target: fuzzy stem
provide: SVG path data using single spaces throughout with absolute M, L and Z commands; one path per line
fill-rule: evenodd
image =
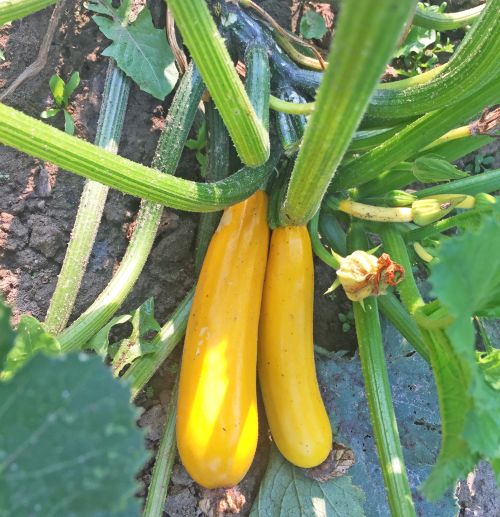
M 364 300 L 364 307 L 358 302 L 353 303 L 355 321 L 359 352 L 372 425 L 380 464 L 387 492 L 388 499 L 392 515 L 400 517 L 416 516 L 401 447 L 396 419 L 393 406 L 387 369 L 385 361 L 382 336 L 378 312 L 377 298 L 371 297 Z M 349 237 L 351 251 L 364 248 L 366 243 L 364 235 L 356 236 L 357 228 L 354 224 Z
M 254 167 L 262 164 L 269 158 L 269 136 L 264 126 L 257 116 L 234 67 L 230 56 L 210 14 L 205 0 L 169 0 L 168 5 L 174 15 L 176 23 L 191 54 L 198 67 L 206 85 L 220 113 L 243 162 L 249 166 Z
M 324 75 L 318 92 L 316 108 L 307 126 L 302 145 L 297 158 L 282 211 L 282 220 L 289 225 L 303 225 L 316 213 L 329 183 L 339 164 L 359 123 L 385 65 L 388 60 L 414 4 L 412 0 L 380 0 L 375 11 L 371 0 L 361 0 L 344 4 L 330 56 L 330 62 L 334 62 L 335 66 L 328 67 Z
M 53 334 L 58 334 L 64 329 L 71 314 L 88 262 L 97 233 L 109 188 L 95 181 L 86 181 L 81 197 L 79 206 L 71 236 L 55 290 L 52 296 L 45 321 L 46 330 Z M 108 66 L 95 144 L 113 153 L 117 154 L 127 104 L 130 85 L 129 79 L 110 61 Z

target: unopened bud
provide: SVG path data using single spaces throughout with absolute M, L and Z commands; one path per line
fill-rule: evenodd
M 385 253 L 378 258 L 364 251 L 358 250 L 341 260 L 340 267 L 337 271 L 337 277 L 343 287 L 348 298 L 352 301 L 360 301 L 369 296 L 385 294 L 388 286 L 395 285 L 401 281 L 404 275 L 404 270 L 400 265 L 392 261 L 389 255 Z
M 416 196 L 400 190 L 393 190 L 386 193 L 384 197 L 384 201 L 385 201 L 387 205 L 394 207 L 401 207 L 410 206 L 417 199 Z
M 448 195 L 441 197 L 440 195 L 427 198 L 419 199 L 412 204 L 412 212 L 413 220 L 417 225 L 424 226 L 432 223 L 440 219 L 449 213 L 468 197 L 464 195 Z

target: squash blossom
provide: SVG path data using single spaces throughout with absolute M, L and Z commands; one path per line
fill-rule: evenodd
M 404 276 L 404 270 L 402 266 L 394 262 L 388 254 L 384 253 L 378 258 L 364 251 L 358 250 L 340 260 L 340 267 L 337 271 L 337 277 L 347 296 L 352 301 L 360 301 L 369 296 L 378 296 L 386 293 L 388 286 L 393 286 L 400 282 Z

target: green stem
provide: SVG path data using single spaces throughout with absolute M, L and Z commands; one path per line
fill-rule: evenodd
M 163 209 L 161 205 L 146 201 L 142 201 L 133 235 L 119 268 L 107 286 L 92 305 L 69 327 L 58 337 L 63 353 L 80 349 L 116 312 L 132 289 L 142 270 L 152 248 Z M 169 111 L 170 124 L 167 125 L 160 138 L 153 164 L 165 171 L 176 170 L 185 142 L 194 119 L 203 90 L 203 82 L 192 65 L 183 77 Z
M 431 11 L 418 7 L 417 8 L 416 13 L 413 19 L 413 24 L 424 28 L 433 29 L 440 31 L 452 30 L 470 25 L 478 18 L 485 6 L 483 4 L 458 12 L 446 13 Z
M 370 102 L 368 117 L 386 121 L 395 118 L 410 117 L 452 105 L 457 105 L 464 99 L 481 88 L 486 81 L 498 81 L 500 73 L 498 65 L 498 57 L 500 53 L 500 38 L 498 38 L 498 19 L 500 0 L 489 0 L 478 19 L 465 37 L 447 65 L 444 71 L 439 73 L 430 81 L 423 84 L 403 89 L 380 89 L 375 92 Z
M 419 198 L 427 197 L 440 194 L 458 194 L 475 195 L 483 192 L 490 193 L 500 189 L 500 168 L 465 178 L 427 188 L 418 191 L 414 194 Z
M 168 5 L 174 15 L 177 25 L 188 48 L 199 69 L 205 83 L 224 121 L 242 161 L 249 166 L 254 167 L 262 164 L 269 158 L 269 136 L 264 126 L 257 116 L 234 67 L 230 56 L 210 14 L 205 0 L 169 0 Z
M 444 141 L 436 145 L 429 146 L 425 149 L 421 150 L 410 158 L 415 159 L 421 156 L 431 154 L 437 155 L 446 160 L 451 162 L 459 159 L 468 154 L 473 152 L 494 141 L 494 137 L 486 135 L 479 135 L 475 134 L 466 137 Z
M 55 290 L 52 296 L 45 321 L 46 330 L 53 334 L 58 334 L 64 329 L 71 314 L 92 249 L 101 219 L 108 191 L 108 187 L 94 181 L 87 181 L 84 187 L 71 236 Z M 130 85 L 129 79 L 110 61 L 108 67 L 96 137 L 95 144 L 113 153 L 117 154 L 127 104 Z
M 217 211 L 245 199 L 256 191 L 271 173 L 275 163 L 276 155 L 263 166 L 255 169 L 245 167 L 225 180 L 212 183 L 200 183 L 164 174 L 111 153 L 89 143 L 78 139 L 0 103 L 0 142 L 43 160 L 49 161 L 64 169 L 138 197 L 178 209 L 198 212 Z M 172 169 L 165 172 L 173 173 Z
M 344 4 L 329 59 L 335 66 L 327 67 L 318 92 L 316 109 L 312 115 L 306 129 L 303 142 L 297 158 L 282 211 L 282 220 L 291 225 L 305 224 L 316 212 L 329 183 L 338 166 L 361 119 L 370 97 L 398 39 L 405 21 L 409 17 L 413 4 L 412 0 L 380 0 L 375 11 L 371 0 L 360 0 Z
M 381 144 L 389 138 L 393 136 L 401 130 L 405 125 L 399 125 L 391 128 L 365 130 L 357 131 L 354 135 L 350 143 L 348 150 L 354 152 L 364 151 Z
M 416 154 L 420 150 L 465 120 L 470 119 L 486 106 L 494 104 L 500 97 L 497 81 L 493 80 L 486 84 L 482 90 L 469 97 L 452 109 L 445 109 L 428 113 L 405 127 L 397 134 L 382 144 L 359 157 L 352 160 L 340 168 L 331 185 L 331 190 L 342 190 L 358 186 L 376 178 L 382 172 L 397 166 L 401 162 Z
M 322 261 L 333 269 L 336 270 L 340 268 L 340 263 L 332 253 L 328 252 L 321 242 L 318 234 L 318 230 L 319 216 L 320 211 L 318 211 L 309 222 L 309 233 L 311 238 L 311 242 L 313 251 Z
M 280 112 L 287 113 L 293 115 L 307 115 L 311 114 L 314 110 L 316 104 L 315 102 L 305 103 L 297 103 L 286 101 L 272 95 L 270 95 L 269 100 L 269 107 L 274 110 Z
M 157 351 L 150 354 L 143 355 L 132 363 L 130 367 L 125 373 L 122 378 L 129 383 L 131 391 L 131 399 L 135 398 L 176 347 L 184 335 L 194 294 L 194 286 L 185 296 L 173 313 L 167 323 L 162 326 L 162 328 L 153 341 Z
M 383 243 L 384 249 L 391 257 L 393 261 L 401 265 L 405 272 L 404 277 L 398 285 L 398 290 L 404 305 L 412 316 L 417 310 L 424 305 L 424 303 L 417 286 L 413 275 L 412 268 L 404 239 L 401 234 L 390 225 L 384 225 L 381 230 L 381 236 Z
M 176 443 L 175 434 L 177 391 L 177 381 L 176 385 L 172 391 L 171 398 L 167 407 L 165 424 L 153 468 L 144 510 L 143 517 L 162 517 L 164 514 L 164 506 L 169 486 L 176 454 Z
M 404 240 L 409 243 L 419 241 L 458 226 L 468 225 L 466 223 L 477 223 L 480 218 L 480 213 L 489 210 L 487 209 L 479 211 L 475 210 L 467 211 L 435 222 L 426 226 L 408 231 L 404 235 Z
M 225 178 L 229 172 L 229 156 L 230 146 L 229 136 L 221 118 L 213 103 L 209 102 L 206 106 L 206 117 L 208 137 L 208 143 L 206 157 L 205 177 L 207 181 L 216 181 Z M 195 269 L 198 274 L 201 269 L 202 263 L 212 235 L 220 219 L 220 212 L 212 212 L 200 215 L 196 244 Z
M 377 298 L 370 297 L 364 300 L 364 307 L 358 302 L 353 303 L 355 321 L 359 352 L 372 425 L 380 464 L 386 488 L 390 508 L 393 516 L 403 517 L 416 515 L 414 507 L 405 466 L 391 394 L 387 368 L 385 361 L 382 336 L 378 312 Z M 364 248 L 363 243 L 354 241 L 365 241 L 364 237 L 350 236 L 352 250 Z
M 0 4 L 0 26 L 9 22 L 22 18 L 45 8 L 48 6 L 57 2 L 57 0 L 2 0 Z

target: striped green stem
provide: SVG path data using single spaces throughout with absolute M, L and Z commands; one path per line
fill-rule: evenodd
M 8 22 L 23 18 L 24 17 L 41 10 L 58 1 L 56 0 L 2 0 L 0 3 L 0 26 Z
M 83 190 L 75 222 L 55 290 L 52 296 L 44 324 L 49 333 L 58 334 L 64 329 L 70 317 L 92 249 L 97 233 L 109 188 L 95 181 L 87 181 Z M 95 143 L 96 145 L 116 154 L 121 135 L 130 86 L 130 81 L 111 60 L 108 66 Z
M 177 383 L 172 391 L 170 400 L 167 407 L 165 424 L 156 457 L 152 472 L 145 505 L 143 513 L 143 517 L 162 517 L 164 514 L 164 506 L 173 469 L 176 453 L 175 425 L 176 421 Z
M 318 209 L 325 191 L 339 164 L 359 123 L 385 65 L 388 60 L 414 4 L 412 0 L 383 0 L 377 3 L 377 9 L 373 9 L 373 3 L 369 0 L 358 0 L 344 5 L 329 58 L 335 65 L 327 68 L 318 92 L 316 109 L 312 115 L 306 129 L 303 142 L 297 158 L 282 211 L 282 220 L 289 225 L 304 225 Z
M 177 25 L 188 48 L 199 69 L 205 83 L 222 117 L 242 161 L 249 166 L 253 167 L 263 164 L 269 158 L 269 136 L 263 124 L 259 119 L 234 68 L 233 63 L 209 11 L 205 0 L 168 0 L 168 6 L 172 10 Z
M 405 466 L 392 399 L 386 363 L 385 361 L 383 343 L 378 311 L 377 299 L 372 296 L 364 300 L 364 307 L 358 302 L 354 302 L 353 306 L 358 346 L 371 420 L 380 464 L 392 515 L 402 517 L 416 515 Z M 349 238 L 351 251 L 365 248 L 364 235 L 359 236 L 350 234 Z M 351 231 L 357 233 L 355 226 Z
M 201 212 L 220 210 L 246 198 L 256 191 L 269 176 L 276 160 L 276 156 L 261 167 L 253 169 L 245 167 L 227 179 L 211 183 L 200 183 L 165 174 L 113 154 L 54 128 L 5 105 L 0 103 L 0 142 L 43 160 L 47 160 L 71 172 L 104 184 L 126 193 L 151 201 L 182 210 Z M 172 173 L 173 169 L 166 171 Z
M 479 17 L 485 6 L 483 4 L 461 11 L 452 13 L 429 11 L 418 6 L 413 20 L 413 24 L 424 28 L 433 29 L 440 31 L 452 30 L 470 25 Z
M 104 290 L 90 307 L 69 327 L 58 336 L 63 352 L 67 352 L 80 349 L 117 311 L 134 286 L 143 268 L 152 248 L 163 209 L 162 205 L 142 200 L 133 235 L 119 268 Z M 164 171 L 170 171 L 176 169 L 204 89 L 203 83 L 192 64 L 182 79 L 169 111 L 170 122 L 163 131 L 157 146 L 157 153 L 152 164 Z
M 475 195 L 483 192 L 490 193 L 500 189 L 500 168 L 465 178 L 419 190 L 414 194 L 419 198 L 442 194 L 456 194 Z
M 493 104 L 500 100 L 500 91 L 498 87 L 498 81 L 492 80 L 479 91 L 451 109 L 446 108 L 438 111 L 430 112 L 408 125 L 397 134 L 377 147 L 359 157 L 352 160 L 340 168 L 331 185 L 331 190 L 342 190 L 358 186 L 376 178 L 381 173 L 398 165 L 438 138 L 464 121 L 471 118 L 485 107 Z
M 446 66 L 445 70 L 439 73 L 430 81 L 404 89 L 378 89 L 372 97 L 367 114 L 368 118 L 385 120 L 404 117 L 410 117 L 452 105 L 457 105 L 464 99 L 481 88 L 486 81 L 499 80 L 500 72 L 498 65 L 498 57 L 500 53 L 500 40 L 498 36 L 500 7 L 500 0 L 489 0 L 478 19 L 466 36 Z

